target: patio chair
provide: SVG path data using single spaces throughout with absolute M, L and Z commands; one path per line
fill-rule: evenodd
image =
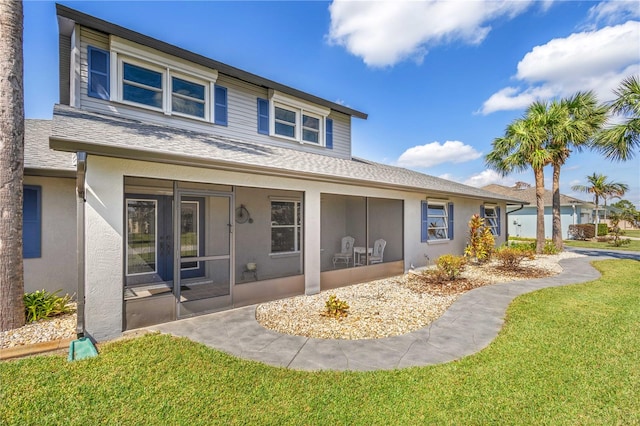
M 344 262 L 348 268 L 350 261 L 353 265 L 353 249 L 355 240 L 352 236 L 346 236 L 341 239 L 341 253 L 335 253 L 332 262 L 335 269 L 337 262 Z
M 373 253 L 370 257 L 369 260 L 370 260 L 370 264 L 382 263 L 383 261 L 383 256 L 384 250 L 386 246 L 386 241 L 383 239 L 379 239 L 374 242 Z

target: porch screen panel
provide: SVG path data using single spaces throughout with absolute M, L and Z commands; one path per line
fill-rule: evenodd
M 127 200 L 127 274 L 131 275 L 157 272 L 157 248 L 156 244 L 157 236 L 157 202 L 154 200 Z

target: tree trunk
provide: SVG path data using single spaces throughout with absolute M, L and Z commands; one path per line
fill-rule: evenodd
M 539 254 L 543 253 L 545 244 L 545 239 L 544 206 L 544 176 L 543 167 L 538 169 L 534 169 L 535 182 L 536 188 L 537 221 L 536 226 L 536 253 Z
M 0 332 L 22 326 L 25 322 L 23 299 L 24 293 L 22 247 L 23 189 L 24 121 L 23 76 L 23 7 L 21 1 L 9 0 L 0 0 Z
M 552 239 L 553 243 L 558 250 L 562 252 L 563 246 L 563 242 L 561 218 L 560 193 L 560 164 L 554 164 L 553 169 L 552 194 L 552 214 L 553 218 L 552 225 Z
M 595 210 L 596 214 L 595 215 L 596 233 L 597 235 L 597 226 L 599 223 L 599 198 L 597 194 L 595 196 Z

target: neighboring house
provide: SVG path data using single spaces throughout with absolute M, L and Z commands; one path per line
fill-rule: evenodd
M 485 186 L 482 189 L 507 197 L 519 199 L 528 204 L 520 208 L 508 208 L 508 236 L 514 236 L 536 238 L 536 230 L 537 213 L 535 187 L 524 183 L 519 182 L 512 187 L 493 184 Z M 561 194 L 560 196 L 561 212 L 562 234 L 563 238 L 568 238 L 569 225 L 576 224 L 592 223 L 592 213 L 595 206 L 591 203 Z M 545 189 L 544 201 L 545 209 L 544 213 L 545 223 L 545 238 L 552 238 L 552 192 Z
M 99 340 L 119 335 L 123 330 L 294 295 L 313 294 L 326 289 L 402 273 L 446 253 L 462 253 L 466 243 L 468 218 L 483 211 L 500 245 L 505 239 L 503 222 L 507 204 L 521 204 L 516 199 L 400 168 L 351 158 L 351 119 L 366 119 L 366 114 L 229 66 L 57 4 L 60 33 L 60 104 L 54 107 L 49 143 L 56 156 L 43 149 L 38 150 L 56 163 L 51 167 L 76 179 L 41 177 L 26 182 L 40 185 L 43 243 L 42 259 L 25 258 L 25 267 L 35 268 L 37 262 L 59 262 L 46 249 L 49 239 L 59 241 L 58 250 L 70 255 L 59 263 L 77 274 L 80 331 Z M 339 262 L 333 261 L 347 235 L 356 240 Z M 64 216 L 65 223 L 77 217 L 77 226 L 58 235 L 57 222 Z M 68 216 L 58 212 L 52 198 L 56 192 Z M 77 157 L 74 173 L 69 173 L 69 162 L 57 160 L 73 156 Z M 28 121 L 27 132 L 48 124 Z M 40 268 L 37 280 L 46 280 L 45 270 Z M 29 136 L 28 143 L 43 143 L 39 138 Z

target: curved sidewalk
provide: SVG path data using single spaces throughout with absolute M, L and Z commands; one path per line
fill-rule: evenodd
M 311 338 L 281 334 L 264 328 L 255 319 L 255 305 L 149 327 L 147 329 L 182 336 L 239 357 L 265 363 L 270 365 L 302 370 L 348 370 L 361 371 L 384 370 L 444 363 L 478 352 L 495 339 L 503 325 L 506 310 L 511 301 L 519 295 L 540 289 L 584 282 L 596 279 L 600 276 L 599 272 L 588 263 L 609 257 L 607 252 L 592 253 L 585 257 L 562 260 L 563 272 L 552 277 L 511 282 L 477 288 L 464 294 L 437 320 L 427 327 L 404 335 L 378 339 L 356 340 L 340 340 Z M 639 253 L 629 253 L 625 258 L 640 259 Z

